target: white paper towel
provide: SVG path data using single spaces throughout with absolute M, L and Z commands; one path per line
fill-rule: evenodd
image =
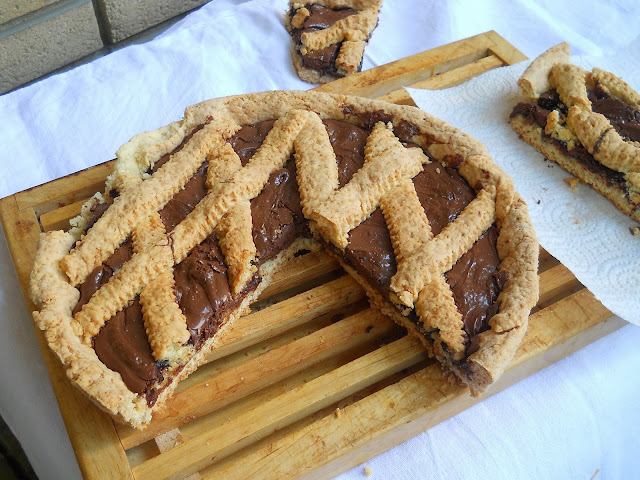
M 629 322 L 640 325 L 640 236 L 632 236 L 630 228 L 638 226 L 636 222 L 616 209 L 612 203 L 589 187 L 581 184 L 574 192 L 563 179 L 572 177 L 556 164 L 547 160 L 531 146 L 519 139 L 507 122 L 511 110 L 521 98 L 516 82 L 530 61 L 511 66 L 495 69 L 456 87 L 436 91 L 407 89 L 419 107 L 465 131 L 484 144 L 496 163 L 512 177 L 516 188 L 526 201 L 540 243 L 548 252 L 559 260 L 611 311 Z M 594 66 L 599 66 L 618 74 L 637 90 L 640 90 L 640 59 L 624 53 L 610 58 L 573 58 L 572 62 L 590 70 Z M 640 37 L 632 46 L 636 53 L 640 47 Z

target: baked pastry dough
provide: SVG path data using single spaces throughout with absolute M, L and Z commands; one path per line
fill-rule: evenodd
M 640 95 L 625 82 L 613 74 L 595 67 L 590 73 L 570 63 L 570 49 L 568 44 L 564 43 L 553 47 L 532 62 L 518 82 L 525 100 L 515 107 L 510 118 L 510 124 L 521 137 L 544 155 L 611 200 L 618 208 L 636 221 L 640 220 Z
M 511 359 L 525 333 L 529 312 L 538 298 L 537 244 L 525 204 L 514 190 L 511 180 L 492 162 L 484 147 L 463 133 L 415 108 L 360 98 L 311 92 L 277 91 L 215 99 L 186 108 L 184 119 L 151 132 L 139 134 L 118 150 L 115 171 L 107 180 L 106 189 L 89 200 L 69 232 L 55 231 L 42 234 L 31 277 L 31 294 L 38 309 L 33 316 L 71 379 L 101 407 L 119 420 L 141 428 L 170 396 L 178 381 L 195 369 L 216 345 L 224 328 L 237 318 L 268 284 L 274 270 L 300 250 L 326 248 L 365 288 L 372 303 L 420 338 L 428 350 L 478 395 L 497 379 Z
M 289 5 L 290 9 L 285 19 L 285 25 L 292 38 L 293 46 L 293 64 L 300 78 L 311 83 L 326 83 L 361 71 L 364 51 L 370 37 L 378 22 L 378 15 L 383 0 L 320 0 L 309 2 L 290 0 Z

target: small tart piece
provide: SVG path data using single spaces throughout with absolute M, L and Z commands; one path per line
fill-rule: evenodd
M 119 150 L 113 174 L 106 181 L 106 190 L 88 200 L 70 232 L 53 231 L 42 234 L 31 277 L 31 295 L 38 309 L 33 316 L 71 380 L 98 405 L 118 420 L 142 429 L 169 399 L 178 382 L 198 367 L 219 343 L 223 331 L 242 314 L 268 284 L 277 269 L 303 250 L 327 249 L 364 287 L 374 305 L 420 339 L 426 348 L 477 395 L 498 378 L 514 354 L 526 329 L 529 312 L 538 298 L 537 258 L 538 248 L 526 207 L 513 189 L 512 181 L 494 164 L 476 140 L 415 108 L 355 97 L 309 92 L 276 91 L 214 99 L 187 108 L 183 120 L 137 136 Z
M 529 143 L 547 158 L 555 162 L 613 202 L 617 208 L 635 220 L 640 222 L 640 95 L 627 83 L 612 73 L 596 68 L 589 72 L 569 63 L 569 50 L 567 44 L 560 44 L 550 49 L 532 62 L 520 79 L 518 83 L 524 98 L 512 111 L 509 122 L 522 139 Z
M 306 3 L 290 0 L 288 13 L 285 18 L 285 25 L 292 38 L 293 46 L 293 64 L 300 78 L 311 83 L 324 83 L 359 72 L 361 68 L 365 48 L 372 33 L 378 23 L 378 15 L 383 0 L 319 0 Z

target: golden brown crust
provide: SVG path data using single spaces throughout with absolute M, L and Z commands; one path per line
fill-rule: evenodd
M 602 88 L 609 94 L 614 97 L 618 98 L 633 106 L 640 107 L 640 94 L 631 88 L 631 86 L 619 77 L 611 73 L 595 67 L 590 74 L 591 78 L 597 81 Z
M 586 85 L 587 72 L 575 65 L 562 63 L 564 64 L 556 64 L 551 68 L 550 79 L 551 86 L 556 89 L 562 101 L 568 108 L 577 105 L 589 110 L 591 109 L 591 103 L 588 97 Z
M 319 117 L 311 116 L 307 124 L 307 128 L 300 132 L 294 143 L 296 151 L 295 156 L 298 181 L 303 214 L 308 217 L 312 211 L 316 210 L 318 206 L 330 197 L 338 187 L 338 170 L 335 156 L 325 127 Z
M 568 63 L 570 58 L 570 45 L 564 42 L 552 47 L 535 59 L 526 69 L 518 81 L 518 85 L 524 97 L 529 101 L 535 101 L 541 93 L 548 91 L 551 87 L 549 80 L 549 75 L 554 64 L 562 63 Z
M 546 158 L 555 162 L 570 173 L 578 178 L 584 183 L 589 185 L 597 191 L 608 198 L 619 210 L 628 215 L 636 221 L 640 222 L 640 210 L 637 204 L 632 202 L 625 194 L 625 192 L 616 187 L 614 184 L 609 184 L 600 176 L 592 172 L 580 163 L 576 162 L 569 156 L 558 146 L 543 139 L 541 128 L 528 122 L 520 117 L 513 117 L 510 121 L 510 125 L 520 136 L 525 141 L 531 145 Z
M 237 202 L 221 220 L 216 229 L 219 239 L 220 246 L 228 266 L 228 274 L 230 287 L 233 294 L 241 292 L 247 283 L 257 272 L 257 268 L 253 263 L 256 257 L 256 249 L 252 235 L 251 212 L 249 199 Z M 229 180 L 236 171 L 242 168 L 241 161 L 229 143 L 225 143 L 214 155 L 209 155 L 209 167 L 207 173 L 207 180 L 209 189 L 214 190 L 223 183 Z
M 611 125 L 605 116 L 597 113 L 573 107 L 568 111 L 567 123 L 585 148 L 602 164 L 609 168 L 623 173 L 634 172 L 640 172 L 640 149 L 631 143 L 624 141 Z
M 31 283 L 33 299 L 39 309 L 33 316 L 66 369 L 67 375 L 111 415 L 134 426 L 142 426 L 171 394 L 178 381 L 193 371 L 219 342 L 223 331 L 268 284 L 274 268 L 302 248 L 318 249 L 318 242 L 303 238 L 255 272 L 255 246 L 251 237 L 250 199 L 259 194 L 274 169 L 282 167 L 295 151 L 304 215 L 316 221 L 310 225 L 317 235 L 339 247 L 344 245 L 349 232 L 380 205 L 388 222 L 400 266 L 426 255 L 440 265 L 439 275 L 428 274 L 415 299 L 419 320 L 429 333 L 433 353 L 450 367 L 464 358 L 465 347 L 460 315 L 442 273 L 461 253 L 463 245 L 455 237 L 463 233 L 472 237 L 497 217 L 502 245 L 498 247 L 503 269 L 508 270 L 514 279 L 503 299 L 504 313 L 484 335 L 492 346 L 501 343 L 493 335 L 507 338 L 507 329 L 524 327 L 533 299 L 527 292 L 537 292 L 537 278 L 529 274 L 538 252 L 535 237 L 516 231 L 516 245 L 501 238 L 523 222 L 528 225 L 522 232 L 532 232 L 526 212 L 517 216 L 519 201 L 507 176 L 491 162 L 483 146 L 468 136 L 417 109 L 354 97 L 307 92 L 269 92 L 211 100 L 186 108 L 184 120 L 136 137 L 120 149 L 116 169 L 107 186 L 117 186 L 120 195 L 75 247 L 73 233 L 54 232 L 44 235 L 37 255 Z M 198 350 L 186 344 L 188 330 L 173 291 L 172 267 L 184 259 L 191 249 L 214 232 L 219 236 L 233 289 L 238 289 L 256 274 L 262 278 L 257 290 L 245 297 L 241 305 L 221 321 L 221 329 Z M 101 326 L 138 294 L 155 360 L 170 362 L 156 405 L 152 408 L 126 387 L 120 375 L 104 366 L 90 346 Z M 444 162 L 453 155 L 461 157 L 460 173 L 482 191 L 467 209 L 481 220 L 468 223 L 464 212 L 445 235 L 433 238 L 410 179 L 421 170 L 431 146 Z M 383 110 L 393 118 L 388 125 L 376 124 L 365 149 L 365 164 L 342 189 L 338 189 L 337 165 L 322 119 L 331 118 L 361 124 L 360 114 Z M 209 160 L 207 195 L 183 221 L 167 234 L 157 212 L 176 191 L 183 186 L 205 158 Z M 97 260 L 101 262 L 127 236 L 132 235 L 134 254 L 83 307 L 74 319 L 71 314 L 79 296 L 75 286 Z M 226 140 L 243 125 L 278 118 L 260 148 L 243 168 Z M 515 349 L 482 356 L 483 370 L 476 379 L 460 372 L 461 378 L 476 391 L 483 390 L 514 354 Z M 393 126 L 406 121 L 416 126 L 416 135 L 410 140 L 423 148 L 406 148 L 393 133 Z M 190 141 L 151 177 L 148 168 L 196 131 Z M 126 222 L 113 236 L 122 240 L 98 238 L 96 231 L 104 231 L 116 222 L 118 215 L 128 215 Z M 402 318 L 406 319 L 389 299 L 377 299 L 374 303 Z M 445 254 L 427 251 L 439 242 L 447 247 Z M 76 233 L 86 225 L 85 217 L 77 221 Z M 98 195 L 89 204 L 99 201 Z

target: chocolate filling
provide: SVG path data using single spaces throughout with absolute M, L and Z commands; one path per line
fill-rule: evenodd
M 562 104 L 556 91 L 552 90 L 541 94 L 536 104 L 522 102 L 516 105 L 511 114 L 511 118 L 518 116 L 542 128 L 542 135 L 547 141 L 551 141 L 566 154 L 585 167 L 592 173 L 601 177 L 609 187 L 617 188 L 624 194 L 628 196 L 624 174 L 609 168 L 600 163 L 581 145 L 576 145 L 573 149 L 569 150 L 564 142 L 553 138 L 544 133 L 547 117 L 552 110 L 557 109 L 565 116 L 568 110 Z M 596 86 L 596 90 L 588 92 L 593 111 L 604 115 L 610 122 L 612 126 L 624 140 L 640 142 L 640 111 L 620 100 L 611 97 Z
M 137 297 L 126 307 L 111 318 L 93 339 L 94 349 L 101 361 L 109 368 L 120 373 L 124 382 L 131 391 L 144 395 L 149 405 L 154 405 L 160 391 L 154 388 L 155 384 L 163 379 L 161 370 L 154 360 L 147 337 L 140 304 Z
M 191 344 L 198 348 L 220 328 L 222 321 L 261 281 L 257 274 L 238 295 L 231 294 L 224 260 L 216 234 L 212 234 L 193 250 L 174 270 L 176 299 L 187 320 Z M 162 378 L 162 364 L 154 361 L 145 332 L 139 303 L 137 299 L 109 320 L 93 340 L 97 355 L 104 364 L 121 374 L 129 389 L 145 396 L 150 406 L 154 403 L 160 390 L 154 388 Z M 308 225 L 302 214 L 293 156 L 284 167 L 273 172 L 268 183 L 259 195 L 251 200 L 254 241 L 257 249 L 259 265 L 274 257 L 301 236 L 310 236 Z M 467 333 L 472 336 L 487 328 L 488 319 L 497 311 L 496 299 L 500 289 L 497 269 L 499 262 L 496 249 L 497 230 L 492 226 L 446 275 L 456 302 L 463 316 Z M 390 281 L 396 270 L 396 262 L 388 228 L 381 212 L 378 208 L 368 219 L 350 232 L 349 243 L 343 255 L 344 260 L 387 298 Z M 476 195 L 456 170 L 433 162 L 412 180 L 435 235 L 454 219 Z M 364 163 L 364 150 L 370 128 L 362 128 L 343 121 L 324 120 L 337 161 L 340 187 L 346 184 Z M 205 162 L 177 195 L 159 213 L 168 232 L 191 212 L 206 193 L 206 175 L 208 166 Z M 77 312 L 132 254 L 131 240 L 127 240 L 104 264 L 95 269 L 80 288 L 81 298 L 73 312 Z M 273 120 L 242 127 L 229 141 L 245 166 L 273 126 Z M 419 131 L 409 123 L 400 129 L 404 141 Z M 372 123 L 374 118 L 393 120 L 382 112 L 374 113 L 364 124 Z M 94 223 L 106 207 L 96 206 Z M 153 166 L 155 171 L 167 160 L 167 156 Z
M 328 28 L 336 22 L 346 17 L 359 13 L 355 9 L 347 7 L 338 7 L 333 9 L 322 6 L 318 4 L 305 5 L 311 14 L 305 20 L 301 28 L 293 29 L 291 33 L 297 52 L 301 57 L 302 65 L 306 68 L 318 71 L 323 75 L 327 75 L 335 77 L 340 76 L 335 65 L 336 59 L 340 51 L 341 44 L 334 44 L 319 50 L 311 51 L 304 55 L 299 52 L 302 47 L 301 37 L 303 33 L 318 31 Z M 289 14 L 292 19 L 297 10 L 292 9 Z
M 474 245 L 469 252 L 465 253 L 445 276 L 452 289 L 455 302 L 462 315 L 466 331 L 470 337 L 487 329 L 489 320 L 497 311 L 496 299 L 500 290 L 497 278 L 499 259 L 496 248 L 497 230 L 492 226 Z M 380 209 L 376 209 L 370 217 L 350 232 L 349 242 L 342 257 L 371 285 L 378 289 L 384 298 L 388 297 L 391 279 L 396 272 L 397 266 L 390 236 L 384 217 Z M 435 235 L 456 218 L 459 214 L 475 197 L 475 192 L 455 169 L 446 167 L 436 162 L 424 165 L 424 170 L 413 179 L 414 186 Z M 337 155 L 340 171 L 356 171 L 364 163 L 364 143 L 361 142 L 360 148 L 352 150 L 351 155 L 354 165 L 349 169 L 340 165 L 340 159 L 346 159 L 345 155 Z M 362 129 L 351 126 L 352 134 L 355 138 L 362 138 Z M 350 179 L 350 175 L 339 177 L 340 187 Z M 419 321 L 415 314 L 408 317 L 420 327 Z
M 231 311 L 238 307 L 247 294 L 255 289 L 259 283 L 259 277 L 255 277 L 250 281 L 243 291 L 236 295 L 231 295 L 227 272 L 227 268 L 215 234 L 210 236 L 192 250 L 185 260 L 176 266 L 174 273 L 176 299 L 187 321 L 187 327 L 191 335 L 190 343 L 199 349 L 205 341 L 213 336 L 222 324 L 222 319 Z
M 302 213 L 294 159 L 293 155 L 283 167 L 271 173 L 269 180 L 259 195 L 250 201 L 253 223 L 252 234 L 257 253 L 257 264 L 261 265 L 267 261 L 272 259 L 280 252 L 288 247 L 298 238 L 311 236 L 308 224 Z M 229 141 L 241 160 L 242 166 L 246 165 L 254 153 L 258 149 L 273 126 L 274 120 L 267 120 L 254 125 L 243 126 Z

